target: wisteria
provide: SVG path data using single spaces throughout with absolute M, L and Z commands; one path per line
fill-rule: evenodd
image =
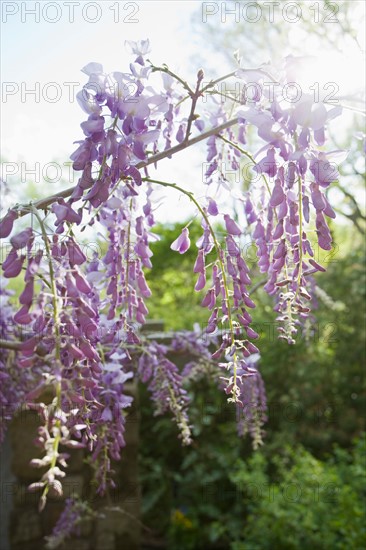
M 62 545 L 69 537 L 73 535 L 77 536 L 80 531 L 80 523 L 87 518 L 92 518 L 95 514 L 89 507 L 87 504 L 79 500 L 68 498 L 65 502 L 65 507 L 58 520 L 51 535 L 45 538 L 47 542 L 46 547 L 49 550 L 55 549 Z
M 262 93 L 263 83 L 269 80 L 285 85 L 292 81 L 287 59 L 273 77 L 267 69 L 247 70 L 239 64 L 231 74 L 208 82 L 201 68 L 192 87 L 165 65 L 156 66 L 146 58 L 150 53 L 149 40 L 128 44 L 134 58 L 126 72 L 105 73 L 101 64 L 92 62 L 82 69 L 88 80 L 76 97 L 87 118 L 81 124 L 82 136 L 71 155 L 74 171 L 81 173 L 76 186 L 10 209 L 0 222 L 0 237 L 9 241 L 2 267 L 4 279 L 21 278 L 24 282 L 19 298 L 10 302 L 6 287 L 1 285 L 1 297 L 5 304 L 1 319 L 3 355 L 0 362 L 2 421 L 10 419 L 20 403 L 38 412 L 41 420 L 36 442 L 43 450 L 43 458 L 32 460 L 32 466 L 48 468 L 30 490 L 40 492 L 40 511 L 46 505 L 48 495 L 61 496 L 68 456 L 60 447 L 86 449 L 101 495 L 114 485 L 110 460 L 118 460 L 125 445 L 124 434 L 127 414 L 132 402 L 127 381 L 138 380 L 147 385 L 156 414 L 170 413 L 176 423 L 183 443 L 190 445 L 192 438 L 189 416 L 189 382 L 202 376 L 213 376 L 237 411 L 239 434 L 251 433 L 255 446 L 260 445 L 267 413 L 264 386 L 259 370 L 258 334 L 253 327 L 252 310 L 256 307 L 251 294 L 252 274 L 243 250 L 250 237 L 256 245 L 257 267 L 266 278 L 264 289 L 274 299 L 280 337 L 293 345 L 298 330 L 311 313 L 311 302 L 315 287 L 313 275 L 325 270 L 314 258 L 315 247 L 330 251 L 333 239 L 326 219 L 336 217 L 325 192 L 339 176 L 333 160 L 342 159 L 342 152 L 324 150 L 327 123 L 341 113 L 341 108 L 314 101 L 308 94 L 297 101 L 286 101 L 277 94 Z M 192 285 L 202 296 L 202 306 L 207 309 L 207 324 L 203 332 L 174 336 L 170 345 L 144 337 L 140 330 L 149 313 L 148 300 L 151 294 L 145 275 L 154 264 L 152 250 L 156 189 L 169 188 L 191 200 L 203 231 L 198 243 L 191 242 L 188 222 L 170 248 L 181 255 L 196 245 L 198 254 L 192 269 Z M 203 195 L 198 199 L 187 186 L 154 178 L 151 167 L 202 141 L 207 143 Z M 214 85 L 235 78 L 244 84 L 255 84 L 256 94 L 221 98 Z M 250 163 L 252 176 L 248 190 L 235 185 L 243 163 Z M 182 371 L 169 357 L 172 351 L 186 353 L 191 357 Z M 94 235 L 100 245 L 92 255 L 83 248 L 83 235 Z M 61 521 L 77 522 L 75 505 L 69 501 Z M 254 152 L 246 151 L 248 128 L 255 129 Z M 45 391 L 52 392 L 52 401 L 46 404 L 41 399 Z M 230 198 L 236 204 L 236 214 L 228 206 Z
M 1 409 L 0 424 L 0 443 L 3 442 L 9 422 L 19 408 L 24 402 L 25 396 L 34 386 L 34 378 L 31 372 L 27 369 L 20 369 L 15 362 L 17 347 L 9 345 L 7 349 L 2 349 L 0 356 L 0 378 L 1 382 L 0 391 L 0 405 Z M 14 339 L 18 339 L 22 334 L 22 329 L 14 324 L 13 319 L 14 312 L 10 301 L 11 295 L 11 291 L 7 289 L 7 281 L 1 278 L 0 295 L 0 328 L 1 332 L 0 337 L 1 341 L 9 343 Z

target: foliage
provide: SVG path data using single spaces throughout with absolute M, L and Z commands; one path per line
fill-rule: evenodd
M 293 447 L 286 446 L 281 453 L 273 457 L 269 464 L 261 453 L 257 453 L 246 463 L 240 460 L 232 477 L 245 503 L 246 515 L 242 517 L 243 521 L 242 538 L 231 545 L 232 550 L 281 549 L 288 550 L 300 548 L 309 549 L 315 548 L 360 549 L 366 545 L 366 529 L 364 524 L 365 500 L 365 439 L 361 438 L 350 453 L 336 448 L 333 458 L 326 461 L 320 461 L 300 446 Z M 267 475 L 272 463 L 275 469 L 275 475 Z

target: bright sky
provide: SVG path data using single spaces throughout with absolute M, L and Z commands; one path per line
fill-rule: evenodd
M 191 14 L 200 9 L 200 2 L 183 0 L 175 2 L 161 1 L 127 2 L 106 1 L 98 2 L 41 2 L 39 22 L 35 22 L 35 15 L 27 12 L 35 7 L 36 2 L 2 2 L 2 118 L 1 125 L 2 147 L 2 161 L 20 163 L 20 168 L 7 164 L 7 172 L 19 170 L 16 175 L 21 180 L 27 177 L 25 171 L 34 168 L 36 162 L 41 163 L 36 176 L 47 170 L 47 163 L 54 161 L 66 161 L 75 148 L 73 141 L 84 138 L 79 125 L 86 117 L 75 100 L 75 95 L 88 78 L 79 70 L 90 61 L 101 62 L 107 71 L 128 70 L 128 64 L 132 59 L 125 49 L 123 41 L 149 38 L 153 48 L 150 58 L 157 64 L 166 63 L 179 73 L 193 77 L 196 71 L 192 62 L 197 45 L 191 31 Z M 188 181 L 191 175 L 190 163 L 199 163 L 199 157 L 191 152 L 170 161 L 164 161 L 159 176 L 168 178 L 179 169 L 181 182 Z M 165 209 L 159 208 L 160 218 L 174 220 L 177 214 L 182 218 L 181 204 L 176 210 L 171 202 L 178 198 L 174 194 Z M 47 195 L 51 184 L 42 182 L 38 189 L 42 195 Z M 58 174 L 57 169 L 50 167 L 48 174 L 57 180 Z M 63 175 L 69 177 L 69 170 L 67 166 L 63 168 Z M 37 96 L 26 92 L 37 89 Z M 51 192 L 58 189 L 56 181 Z
M 83 137 L 79 125 L 85 117 L 74 98 L 87 79 L 79 70 L 90 61 L 101 62 L 107 71 L 126 70 L 130 59 L 124 48 L 124 41 L 149 38 L 152 46 L 151 60 L 158 64 L 165 62 L 178 73 L 193 79 L 199 67 L 199 60 L 195 61 L 195 52 L 199 51 L 201 59 L 206 57 L 210 66 L 216 65 L 217 72 L 222 73 L 229 68 L 223 56 L 215 55 L 205 44 L 207 37 L 199 32 L 200 25 L 204 25 L 202 14 L 204 8 L 211 18 L 216 17 L 218 25 L 222 25 L 222 12 L 225 2 L 173 1 L 148 1 L 128 2 L 103 0 L 98 2 L 78 1 L 39 2 L 1 1 L 2 40 L 2 64 L 1 68 L 2 90 L 1 150 L 2 160 L 15 165 L 7 165 L 6 171 L 14 170 L 19 185 L 24 185 L 25 171 L 34 169 L 35 163 L 39 163 L 37 170 L 40 180 L 36 190 L 41 197 L 59 189 L 57 181 L 53 184 L 44 182 L 42 175 L 48 163 L 53 161 L 66 162 L 75 148 L 73 142 Z M 192 188 L 199 184 L 202 156 L 192 150 L 177 155 L 174 159 L 162 161 L 158 178 L 178 182 Z M 344 60 L 326 58 L 312 66 L 316 73 L 309 71 L 309 79 L 324 77 L 324 68 L 336 70 L 337 82 L 362 84 L 364 76 L 358 59 L 353 52 L 345 52 Z M 185 201 L 176 203 L 176 196 L 172 192 L 166 205 L 159 208 L 159 219 L 170 221 L 185 219 L 187 213 Z M 198 26 L 192 27 L 192 16 L 198 13 Z M 316 44 L 309 43 L 307 54 L 316 51 Z M 354 1 L 355 9 L 362 9 L 363 2 Z M 57 173 L 51 169 L 47 174 L 57 179 Z M 69 170 L 64 166 L 63 175 L 69 178 Z M 39 15 L 30 12 L 38 8 Z M 291 31 L 296 34 L 296 27 L 292 26 Z M 29 91 L 36 90 L 36 96 Z M 218 12 L 211 15 L 210 10 Z

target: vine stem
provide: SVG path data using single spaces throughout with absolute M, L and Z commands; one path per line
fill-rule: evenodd
M 141 161 L 134 166 L 138 169 L 144 168 L 159 161 L 172 156 L 177 153 L 210 137 L 217 134 L 226 129 L 237 124 L 239 119 L 236 117 L 218 126 L 214 127 L 207 131 L 202 133 L 187 141 L 185 141 L 164 151 L 162 151 L 150 157 L 145 161 Z M 61 198 L 67 199 L 72 194 L 76 187 L 74 186 L 39 200 L 32 203 L 33 208 L 40 210 L 47 209 L 47 207 Z M 17 205 L 17 213 L 19 218 L 30 213 L 29 204 L 22 205 Z M 0 222 L 4 219 L 2 218 Z
M 203 93 L 217 84 L 224 81 L 237 75 L 238 70 L 245 72 L 258 72 L 269 78 L 272 82 L 276 82 L 272 75 L 260 68 L 248 69 L 240 68 L 239 68 L 216 79 L 210 81 L 202 90 Z M 160 71 L 170 75 L 176 80 L 181 83 L 186 90 L 191 97 L 193 92 L 193 91 L 185 80 L 180 77 L 173 72 L 166 66 L 162 67 L 158 67 L 151 64 L 152 70 L 154 72 Z M 151 61 L 147 60 L 148 61 L 151 63 Z
M 61 349 L 60 334 L 59 315 L 57 295 L 57 290 L 52 256 L 48 237 L 44 223 L 36 208 L 31 205 L 30 212 L 35 215 L 40 226 L 48 260 L 49 272 L 52 293 L 53 315 L 55 335 L 55 357 L 57 363 L 61 364 Z M 61 439 L 61 420 L 56 418 L 55 426 L 57 431 L 54 436 L 52 460 L 50 464 L 50 470 L 55 468 L 57 461 L 59 444 Z M 61 381 L 57 380 L 55 384 L 56 398 L 56 410 L 61 409 Z M 45 499 L 49 490 L 49 483 L 47 483 L 42 494 L 42 498 Z
M 129 283 L 129 275 L 130 257 L 131 235 L 131 218 L 130 216 L 130 220 L 128 222 L 127 240 L 126 261 L 126 274 L 125 287 L 126 299 L 126 303 L 128 303 L 128 298 L 130 294 Z M 132 197 L 129 205 L 130 215 L 131 216 L 132 216 L 133 201 Z M 127 327 L 127 319 L 124 320 L 125 328 Z M 129 311 L 128 313 L 128 318 L 129 316 Z M 131 320 L 130 317 L 129 320 Z
M 236 149 L 245 156 L 255 165 L 257 164 L 252 155 L 235 143 L 221 135 L 217 136 L 223 140 L 223 141 Z M 270 197 L 271 195 L 271 191 L 267 179 L 263 173 L 261 173 L 261 176 L 266 186 L 266 187 Z M 276 211 L 275 214 L 276 216 Z
M 186 90 L 190 96 L 192 96 L 194 92 L 193 91 L 190 87 L 186 81 L 185 81 L 175 73 L 172 71 L 166 66 L 161 67 L 155 66 L 151 64 L 152 72 L 162 72 L 167 74 L 182 84 L 182 85 Z M 148 60 L 147 61 L 151 63 L 152 62 Z
M 9 341 L 1 339 L 0 340 L 0 348 L 3 349 L 7 349 L 15 351 L 20 351 L 22 348 L 22 343 L 17 341 Z
M 196 89 L 192 97 L 192 101 L 190 113 L 188 119 L 187 127 L 185 136 L 184 141 L 188 141 L 191 131 L 192 124 L 194 120 L 195 116 L 195 110 L 197 102 L 199 98 L 202 94 L 199 89 L 203 78 L 203 71 L 199 71 L 199 75 L 197 80 Z
M 298 294 L 301 283 L 302 273 L 303 252 L 302 231 L 303 224 L 302 199 L 302 180 L 300 176 L 298 179 L 299 207 L 299 269 L 297 281 L 297 286 L 294 301 Z

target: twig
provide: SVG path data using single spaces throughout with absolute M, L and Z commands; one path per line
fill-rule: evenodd
M 20 351 L 21 349 L 22 344 L 20 342 L 3 340 L 4 339 L 0 339 L 0 348 L 3 349 L 7 349 L 15 351 Z
M 249 290 L 248 294 L 251 295 L 262 286 L 266 284 L 267 280 L 268 279 L 262 279 L 262 280 L 258 282 Z
M 188 142 L 191 131 L 192 124 L 195 118 L 195 110 L 197 102 L 199 98 L 202 94 L 199 89 L 204 75 L 202 69 L 198 72 L 197 77 L 197 82 L 195 91 L 192 97 L 192 101 L 190 113 L 188 119 L 187 127 L 185 136 L 184 141 Z
M 238 118 L 234 118 L 197 136 L 187 141 L 185 141 L 169 149 L 152 156 L 145 161 L 141 161 L 134 166 L 138 169 L 141 169 L 173 155 L 199 142 L 204 140 L 213 135 L 218 134 L 222 131 L 238 123 Z M 32 203 L 32 206 L 37 209 L 46 209 L 51 204 L 62 198 L 67 198 L 73 193 L 75 186 L 69 188 L 39 200 Z M 29 208 L 26 204 L 18 206 L 17 211 L 18 217 L 22 217 L 30 212 Z M 1 222 L 3 218 L 0 221 Z

